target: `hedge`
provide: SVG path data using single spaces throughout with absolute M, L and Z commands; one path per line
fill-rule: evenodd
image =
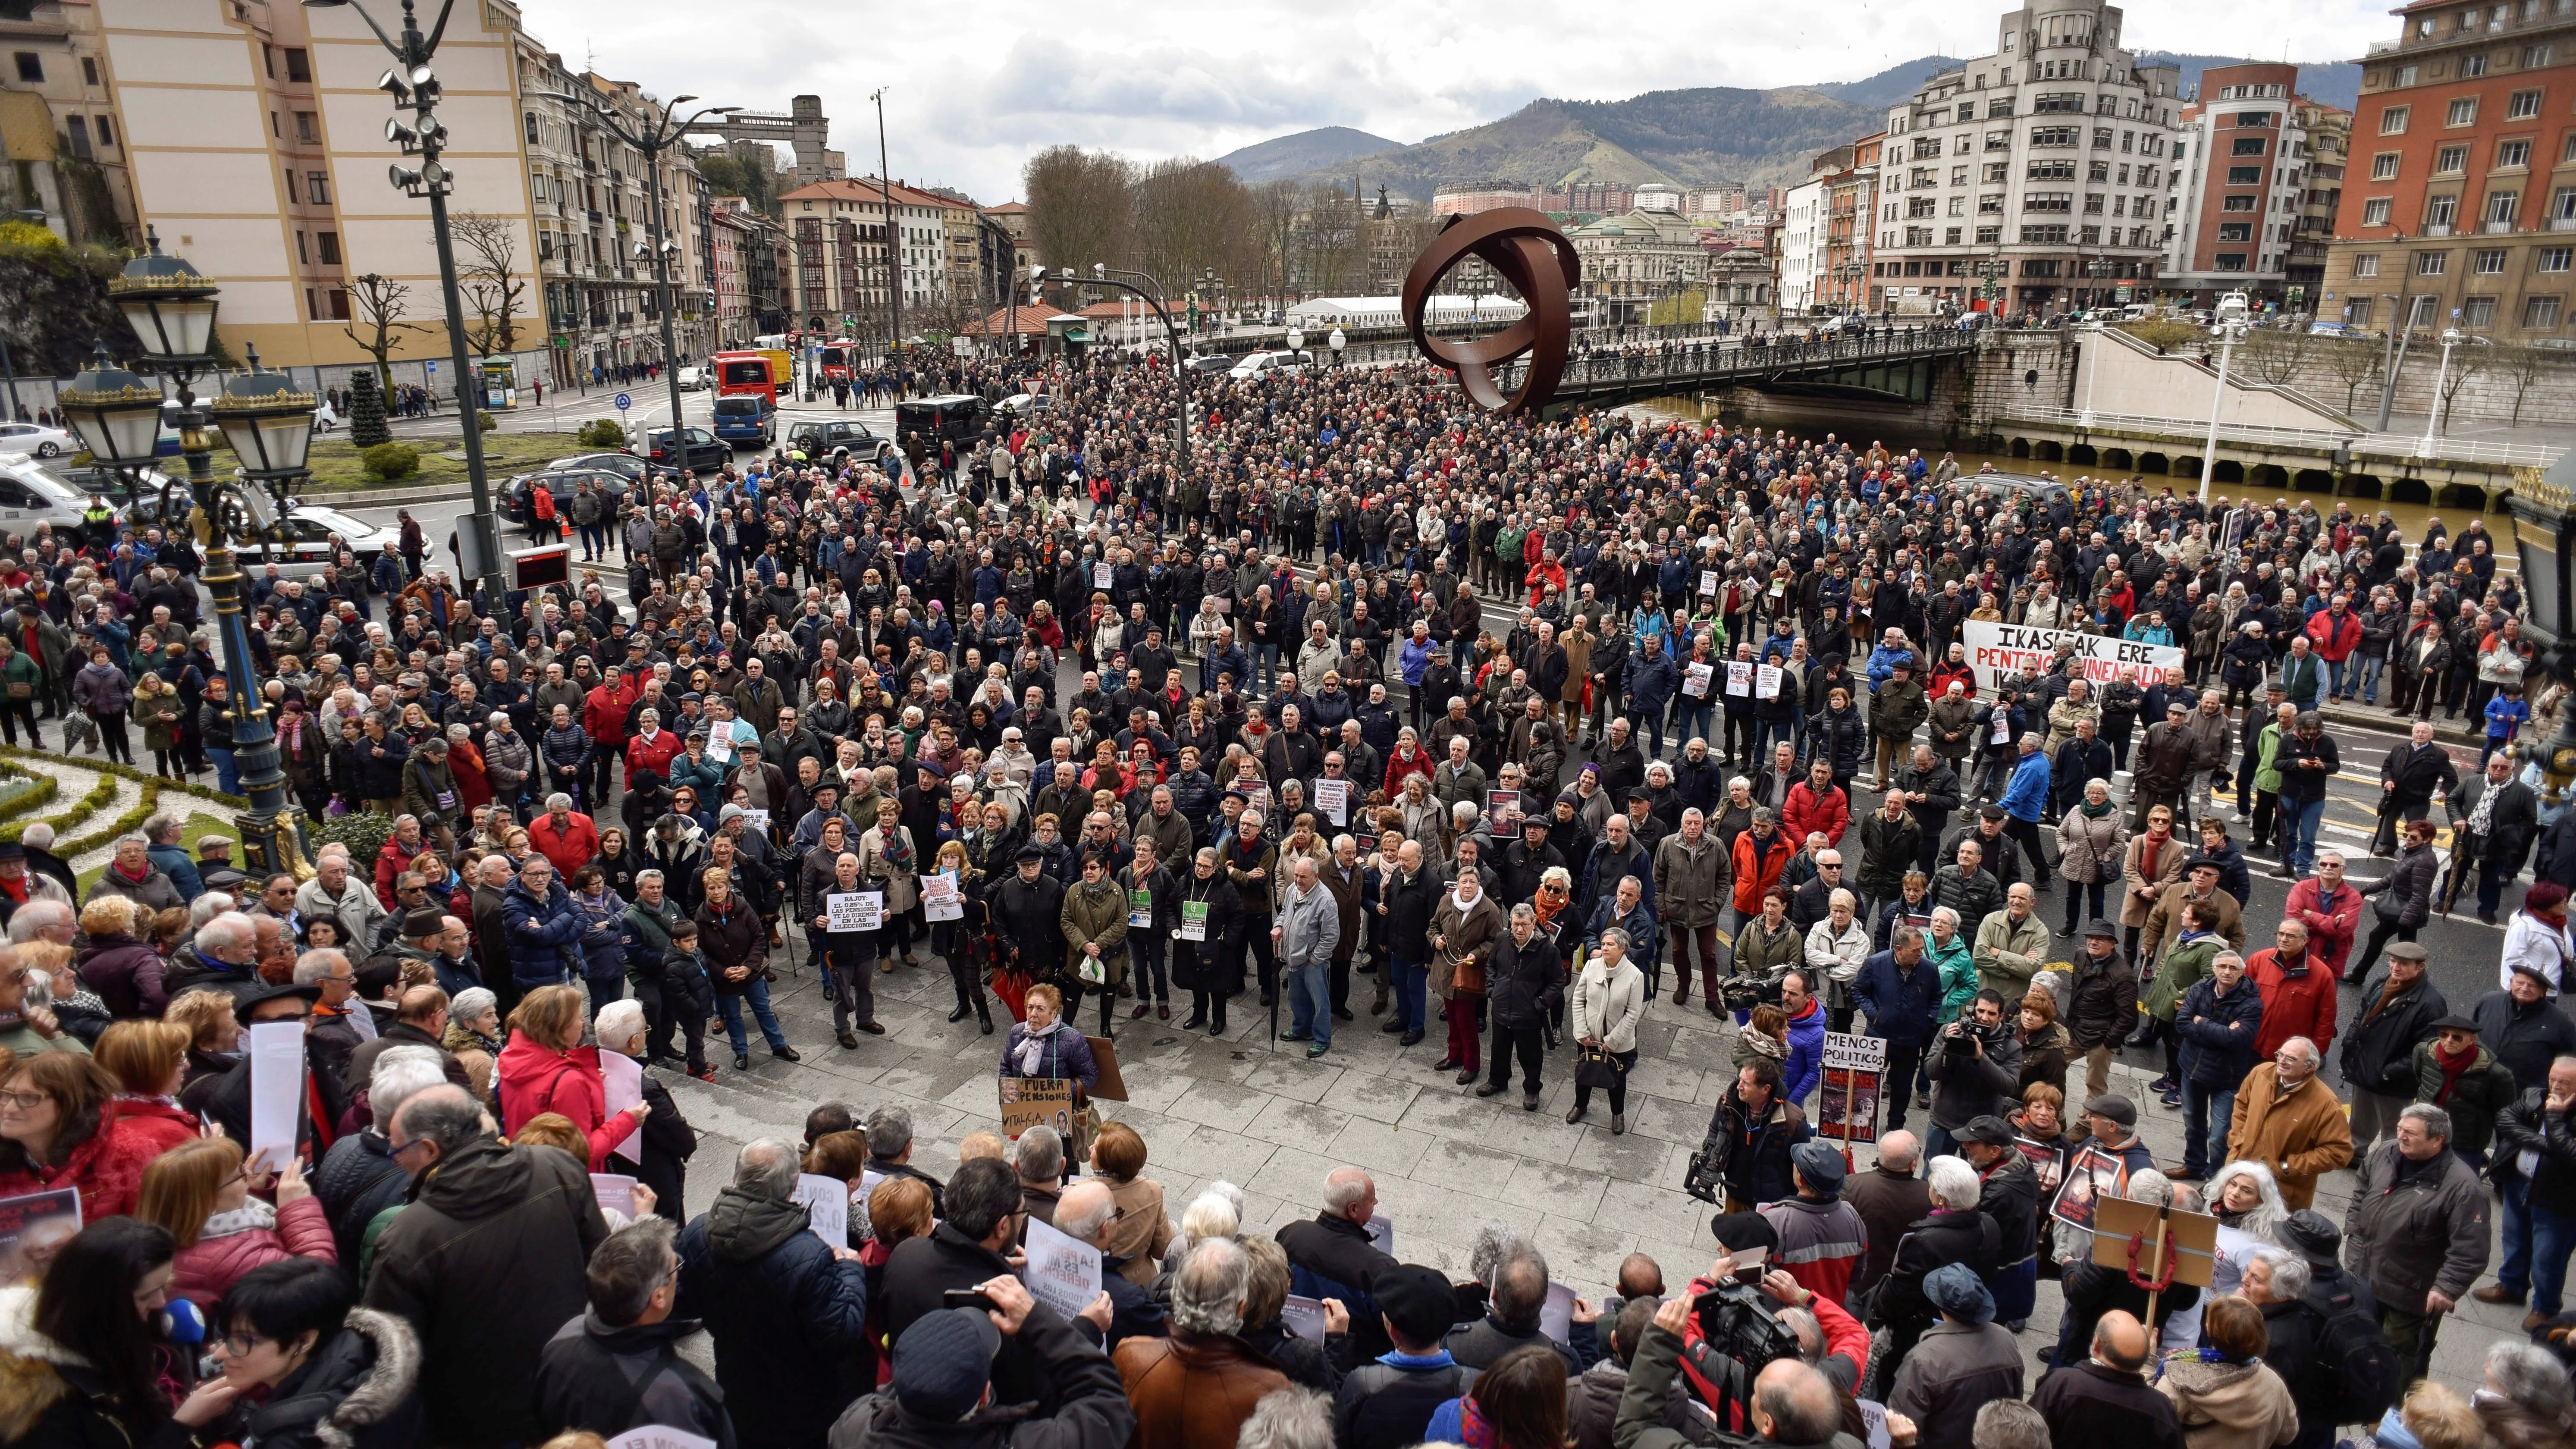
M 67 858 L 107 845 L 137 827 L 158 808 L 161 794 L 166 790 L 213 802 L 238 812 L 250 808 L 246 797 L 227 795 L 215 789 L 183 781 L 174 781 L 103 759 L 74 766 L 99 773 L 99 782 L 67 811 L 43 821 L 59 833 L 53 852 Z M 142 788 L 138 803 L 99 830 L 67 840 L 59 838 L 60 832 L 82 825 L 114 800 L 119 779 L 134 781 Z M 10 762 L 20 760 L 59 760 L 54 756 L 36 755 L 12 746 L 0 746 L 0 773 L 33 775 Z M 0 840 L 19 840 L 30 821 L 16 820 L 0 825 Z

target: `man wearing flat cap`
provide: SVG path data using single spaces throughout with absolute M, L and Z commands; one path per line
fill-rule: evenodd
M 1978 1273 L 1964 1263 L 1949 1263 L 1934 1270 L 1924 1278 L 1923 1293 L 1940 1315 L 1903 1359 L 1887 1402 L 1888 1412 L 1905 1416 L 1919 1426 L 1918 1449 L 1971 1449 L 1977 1410 L 1989 1402 L 2021 1398 L 2025 1366 L 2013 1334 L 1996 1323 L 1996 1304 Z
M 1789 1149 L 1795 1194 L 1756 1208 L 1780 1238 L 1772 1260 L 1809 1290 L 1841 1303 L 1867 1246 L 1867 1232 L 1857 1209 L 1839 1199 L 1847 1170 L 1840 1149 L 1822 1140 L 1810 1139 Z

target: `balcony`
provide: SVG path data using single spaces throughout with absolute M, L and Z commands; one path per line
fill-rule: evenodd
M 2479 230 L 2480 235 L 2509 235 L 2517 229 L 2512 221 L 2491 221 L 2481 223 Z
M 2547 223 L 2547 230 L 2554 232 L 2576 231 L 2576 216 L 2563 216 L 2550 218 Z
M 2439 223 L 2427 223 L 2420 234 L 2427 238 L 2444 238 L 2454 235 L 2454 226 L 2446 221 Z

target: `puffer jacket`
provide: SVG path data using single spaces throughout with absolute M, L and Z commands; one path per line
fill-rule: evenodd
M 2193 984 L 2176 1010 L 2175 1027 L 2180 1039 L 2179 1060 L 2188 1080 L 2203 1087 L 2220 1088 L 2241 1083 L 2254 1064 L 2263 1008 L 2261 990 L 2250 978 L 2240 977 L 2235 988 L 2221 996 L 2212 977 Z
M 2120 876 L 2129 832 L 2121 812 L 2115 807 L 2096 818 L 2079 806 L 2065 811 L 2058 829 L 2062 851 L 2059 862 L 2059 875 L 2068 882 L 2087 885 L 2115 880 Z
M 420 1438 L 423 1407 L 418 1385 L 423 1361 L 419 1337 L 400 1317 L 366 1309 L 352 1309 L 343 1324 L 257 1406 L 241 1402 L 205 1436 L 268 1449 L 405 1449 Z
M 170 1293 L 210 1310 L 239 1278 L 253 1269 L 290 1256 L 337 1263 L 338 1253 L 321 1198 L 309 1194 L 274 1209 L 254 1198 L 243 1209 L 210 1217 L 199 1240 L 176 1253 Z
M 630 1112 L 607 1113 L 598 1047 L 585 1044 L 560 1053 L 513 1029 L 498 1062 L 498 1088 L 504 1131 L 513 1135 L 530 1119 L 549 1111 L 567 1117 L 589 1142 L 589 1171 L 605 1171 L 608 1152 L 635 1132 L 639 1122 Z
M 808 1213 L 799 1203 L 753 1195 L 729 1183 L 708 1210 L 689 1224 L 676 1242 L 681 1266 L 675 1316 L 702 1319 L 714 1340 L 717 1378 L 743 1443 L 820 1444 L 843 1408 L 870 1387 L 858 1381 L 859 1349 L 866 1340 L 866 1270 L 856 1260 L 838 1260 L 808 1225 Z

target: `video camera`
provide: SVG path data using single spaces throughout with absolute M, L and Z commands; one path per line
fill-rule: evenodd
M 1730 1280 L 1700 1293 L 1693 1299 L 1694 1332 L 1685 1336 L 1683 1364 L 1690 1386 L 1712 1410 L 1721 1429 L 1751 1422 L 1748 1416 L 1730 1416 L 1730 1407 L 1740 1410 L 1751 1403 L 1753 1383 L 1762 1370 L 1777 1360 L 1801 1358 L 1801 1346 L 1795 1331 L 1780 1320 L 1762 1293 L 1753 1286 Z

